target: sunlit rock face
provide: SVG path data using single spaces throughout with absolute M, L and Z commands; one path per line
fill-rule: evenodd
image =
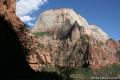
M 76 20 L 80 26 L 84 27 L 84 34 L 91 35 L 97 40 L 102 40 L 103 42 L 107 39 L 109 38 L 107 34 L 104 32 L 98 27 L 94 25 L 89 25 L 85 18 L 84 18 L 76 13 L 73 9 L 64 8 L 62 9 L 48 10 L 42 13 L 38 19 L 36 24 L 34 28 L 33 27 L 32 32 L 46 31 L 51 30 L 56 30 L 54 29 L 64 27 L 65 30 L 66 26 L 64 26 L 69 20 L 70 24 L 69 26 L 68 24 L 67 28 L 71 26 L 70 25 L 73 25 L 75 22 Z
M 29 73 L 31 72 L 31 68 L 35 71 L 40 71 L 44 69 L 47 66 L 58 68 L 59 67 L 89 67 L 93 69 L 114 64 L 119 64 L 120 62 L 120 42 L 115 41 L 111 39 L 100 29 L 98 27 L 89 25 L 86 20 L 82 17 L 78 15 L 71 9 L 63 9 L 49 10 L 44 12 L 39 18 L 36 24 L 36 26 L 30 31 L 34 34 L 31 34 L 27 28 L 25 28 L 24 23 L 16 16 L 15 5 L 15 0 L 1 0 L 0 3 L 0 33 L 1 31 L 0 37 L 0 41 L 1 59 L 2 69 L 8 74 L 22 75 L 24 76 L 26 74 L 26 70 L 28 74 Z
M 109 36 L 97 26 L 95 25 L 89 25 L 88 29 L 87 29 L 88 31 L 86 31 L 86 33 L 89 32 L 88 34 L 90 34 L 91 36 L 94 37 L 96 40 L 102 41 L 102 42 L 105 42 L 106 40 L 109 39 Z M 89 32 L 90 31 L 90 32 Z
M 115 63 L 115 64 L 119 64 L 120 55 L 119 57 L 120 46 L 119 42 L 113 40 L 109 38 L 109 36 L 97 26 L 88 24 L 87 20 L 81 16 L 77 14 L 74 10 L 65 8 L 62 9 L 48 10 L 42 13 L 39 17 L 34 28 L 31 31 L 35 36 L 36 37 L 38 38 L 40 51 L 41 54 L 40 55 L 44 61 L 44 62 L 41 66 L 41 67 L 45 66 L 46 62 L 49 66 L 50 65 L 53 67 L 68 67 L 66 66 L 73 67 L 89 67 L 93 69 L 111 65 Z

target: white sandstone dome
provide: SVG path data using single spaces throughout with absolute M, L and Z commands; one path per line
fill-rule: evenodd
M 108 35 L 104 32 L 98 27 L 94 25 L 89 25 L 85 18 L 84 18 L 76 13 L 73 9 L 63 8 L 61 9 L 56 9 L 54 10 L 50 9 L 52 10 L 47 10 L 41 14 L 37 21 L 35 26 L 31 31 L 32 33 L 37 32 L 45 31 L 53 29 L 58 27 L 58 28 L 63 26 L 65 22 L 65 21 L 69 20 L 69 21 L 72 26 L 75 22 L 76 20 L 80 26 L 84 27 L 84 34 L 90 35 L 91 36 L 98 40 L 103 41 L 107 41 L 105 40 L 109 39 Z

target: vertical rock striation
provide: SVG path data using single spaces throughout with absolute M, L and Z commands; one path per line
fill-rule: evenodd
M 64 8 L 62 9 L 48 10 L 42 13 L 37 21 L 36 26 L 30 31 L 37 37 L 39 41 L 39 44 L 43 46 L 39 46 L 43 52 L 45 52 L 50 55 L 49 60 L 51 60 L 49 64 L 53 66 L 54 67 L 64 67 L 68 66 L 73 67 L 89 67 L 93 69 L 111 65 L 114 64 L 119 64 L 120 62 L 119 60 L 120 56 L 119 57 L 120 46 L 119 42 L 113 40 L 103 31 L 98 27 L 94 25 L 89 25 L 87 21 L 81 16 L 77 14 L 71 9 L 68 9 Z M 41 36 L 38 34 L 42 34 L 43 33 L 48 33 L 47 35 L 45 34 Z

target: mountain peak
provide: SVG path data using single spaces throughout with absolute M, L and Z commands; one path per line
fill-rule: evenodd
M 60 9 L 55 9 L 47 10 L 41 14 L 37 21 L 36 25 L 35 26 L 31 31 L 34 33 L 35 32 L 39 32 L 43 31 L 54 30 L 55 28 L 59 28 L 63 26 L 65 22 L 66 23 L 68 20 L 71 26 L 72 25 L 73 25 L 75 22 L 77 26 L 78 25 L 84 27 L 84 34 L 86 34 L 93 37 L 97 40 L 99 40 L 105 42 L 108 38 L 109 40 L 109 36 L 103 31 L 98 27 L 94 25 L 89 25 L 86 19 L 76 13 L 73 9 L 67 8 L 62 8 Z
M 119 48 L 119 44 L 113 40 L 110 40 L 108 35 L 97 26 L 88 24 L 87 20 L 81 16 L 76 13 L 73 9 L 61 8 L 63 9 L 46 10 L 48 11 L 43 12 L 37 21 L 36 26 L 32 29 L 32 33 L 34 33 L 37 38 L 38 38 L 42 55 L 42 56 L 45 56 L 45 58 L 43 57 L 46 64 L 47 63 L 51 64 L 54 66 L 64 67 L 66 66 L 77 67 L 84 66 L 94 68 L 98 68 L 102 66 L 106 66 L 115 63 L 119 63 L 118 58 L 116 58 L 116 53 L 118 52 L 117 48 Z M 111 61 L 111 56 L 114 60 L 115 61 Z M 52 55 L 53 56 L 46 57 L 48 55 Z M 45 47 L 42 47 L 43 46 Z M 45 53 L 42 53 L 43 52 Z M 109 54 L 110 53 L 112 54 Z M 47 60 L 48 59 L 50 60 Z

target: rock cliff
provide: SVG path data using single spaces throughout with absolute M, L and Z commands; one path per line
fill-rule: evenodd
M 33 36 L 29 31 L 26 27 L 25 29 L 24 23 L 16 16 L 16 0 L 0 0 L 0 42 L 1 58 L 0 56 L 1 64 L 1 74 L 4 75 L 4 79 L 6 75 L 7 76 L 8 76 L 12 75 L 10 76 L 14 78 L 16 77 L 19 78 L 21 76 L 29 76 L 29 74 L 33 72 L 29 65 L 34 66 L 33 68 L 35 71 L 37 67 L 37 70 L 39 66 L 38 65 L 36 60 L 35 60 L 34 59 L 36 54 L 38 54 L 40 52 L 37 46 L 38 44 L 38 43 L 37 39 L 33 37 Z M 34 61 L 33 62 L 32 61 L 33 59 Z M 31 65 L 31 61 L 32 63 L 32 64 Z
M 96 39 L 99 40 L 104 41 L 110 37 L 103 31 L 98 27 L 94 25 L 89 25 L 86 19 L 76 13 L 73 9 L 64 8 L 62 9 L 48 10 L 42 13 L 38 19 L 36 24 L 34 28 L 33 27 L 32 32 L 36 32 L 50 30 L 54 30 L 54 29 L 59 27 L 63 27 L 64 25 L 68 25 L 67 24 L 69 20 L 71 26 L 72 25 L 75 23 L 76 20 L 80 26 L 84 27 L 84 34 L 90 35 Z M 70 25 L 66 26 L 64 28 L 64 30 L 67 26 L 68 29 L 69 26 Z
M 64 8 L 62 9 L 48 10 L 42 13 L 38 19 L 36 23 L 36 26 L 30 31 L 38 38 L 39 44 L 39 48 L 41 49 L 40 56 L 43 58 L 44 62 L 42 66 L 44 66 L 47 64 L 52 66 L 53 67 L 76 67 L 89 67 L 93 69 L 94 68 L 98 68 L 111 65 L 115 63 L 115 64 L 119 64 L 120 62 L 120 55 L 119 57 L 120 46 L 119 42 L 112 39 L 103 31 L 98 27 L 94 25 L 89 25 L 86 19 L 76 13 L 72 9 L 68 9 Z
M 1 0 L 0 3 L 0 45 L 1 55 L 0 59 L 1 63 L 1 73 L 5 75 L 9 75 L 12 74 L 12 76 L 17 77 L 24 76 L 26 75 L 30 77 L 32 75 L 27 75 L 32 72 L 31 68 L 35 71 L 39 71 L 43 70 L 47 66 L 58 68 L 59 67 L 89 67 L 93 69 L 114 64 L 119 64 L 120 62 L 120 42 L 114 41 L 115 40 L 109 38 L 108 35 L 99 28 L 94 25 L 89 25 L 85 19 L 79 15 L 78 15 L 71 9 L 67 9 L 49 10 L 43 13 L 39 19 L 38 20 L 35 27 L 32 30 L 32 35 L 26 27 L 25 29 L 24 23 L 16 16 L 15 5 L 15 0 Z

